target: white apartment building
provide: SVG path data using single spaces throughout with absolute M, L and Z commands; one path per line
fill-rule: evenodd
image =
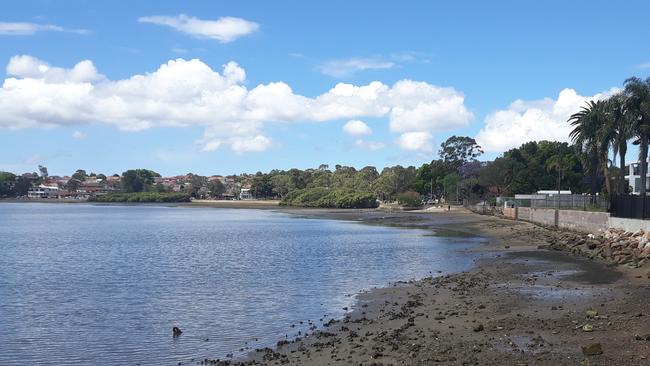
M 637 163 L 633 163 L 628 166 L 628 173 L 625 177 L 625 179 L 628 183 L 631 193 L 636 195 L 640 194 L 641 177 L 640 174 L 640 165 L 637 161 Z M 646 192 L 650 192 L 650 172 L 646 172 Z
M 59 188 L 55 186 L 40 185 L 37 187 L 33 187 L 28 190 L 28 198 L 55 198 L 59 196 Z

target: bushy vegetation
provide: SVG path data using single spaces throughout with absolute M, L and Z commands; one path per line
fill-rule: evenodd
M 134 192 L 132 193 L 113 193 L 92 197 L 88 200 L 93 202 L 116 203 L 158 203 L 181 202 L 190 202 L 190 195 L 186 193 L 153 192 Z
M 18 176 L 12 173 L 8 172 L 0 171 L 0 197 L 14 197 L 27 195 L 28 189 L 31 187 L 32 183 L 37 184 L 41 183 L 41 178 L 35 173 L 28 178 L 24 176 Z
M 367 192 L 360 192 L 349 189 L 329 189 L 321 187 L 309 188 L 293 191 L 287 194 L 280 204 L 284 206 L 310 207 L 327 208 L 376 208 L 378 204 L 374 194 Z
M 145 169 L 136 169 L 132 170 L 128 170 L 122 173 L 122 177 L 121 181 L 123 188 L 126 192 L 140 192 L 147 191 L 147 188 L 152 186 L 155 178 L 160 176 L 160 174 L 151 170 Z
M 420 194 L 416 192 L 412 191 L 408 191 L 399 194 L 397 198 L 398 203 L 402 206 L 409 207 L 418 207 L 422 205 L 422 198 Z

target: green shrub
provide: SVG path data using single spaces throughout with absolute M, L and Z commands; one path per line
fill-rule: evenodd
M 95 202 L 112 203 L 159 203 L 182 202 L 190 202 L 190 197 L 187 193 L 165 192 L 137 192 L 133 193 L 112 193 L 89 198 L 89 201 Z
M 287 206 L 307 207 L 328 208 L 374 208 L 378 206 L 375 196 L 371 193 L 367 192 L 362 192 L 346 189 L 335 189 L 331 190 L 326 188 L 318 187 L 320 188 L 309 188 L 290 192 L 280 203 L 280 205 Z
M 402 206 L 409 207 L 419 207 L 422 203 L 422 199 L 420 194 L 416 192 L 412 191 L 403 192 L 397 195 L 397 199 L 398 203 Z

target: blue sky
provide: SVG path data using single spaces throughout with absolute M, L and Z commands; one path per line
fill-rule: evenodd
M 566 118 L 588 99 L 605 97 L 630 76 L 650 76 L 650 30 L 645 19 L 650 12 L 649 2 L 563 1 L 530 2 L 512 1 L 477 2 L 389 1 L 141 1 L 124 3 L 112 1 L 23 1 L 4 5 L 0 20 L 0 60 L 4 84 L 0 92 L 0 169 L 17 172 L 34 171 L 39 163 L 47 166 L 52 174 L 70 174 L 78 168 L 111 174 L 145 166 L 167 175 L 184 173 L 221 174 L 315 167 L 322 163 L 362 166 L 417 165 L 435 158 L 438 145 L 452 134 L 472 135 L 488 150 L 484 158 L 489 160 L 505 150 L 530 140 L 548 139 L 567 140 Z

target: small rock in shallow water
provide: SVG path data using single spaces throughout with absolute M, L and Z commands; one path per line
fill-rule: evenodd
M 173 330 L 173 336 L 175 337 L 179 336 L 183 333 L 180 328 L 177 327 L 173 327 L 172 332 Z
M 582 346 L 582 353 L 587 356 L 599 355 L 603 353 L 602 347 L 600 343 L 594 343 L 586 346 Z
M 635 338 L 637 340 L 641 340 L 650 341 L 650 333 L 643 335 L 636 335 Z

